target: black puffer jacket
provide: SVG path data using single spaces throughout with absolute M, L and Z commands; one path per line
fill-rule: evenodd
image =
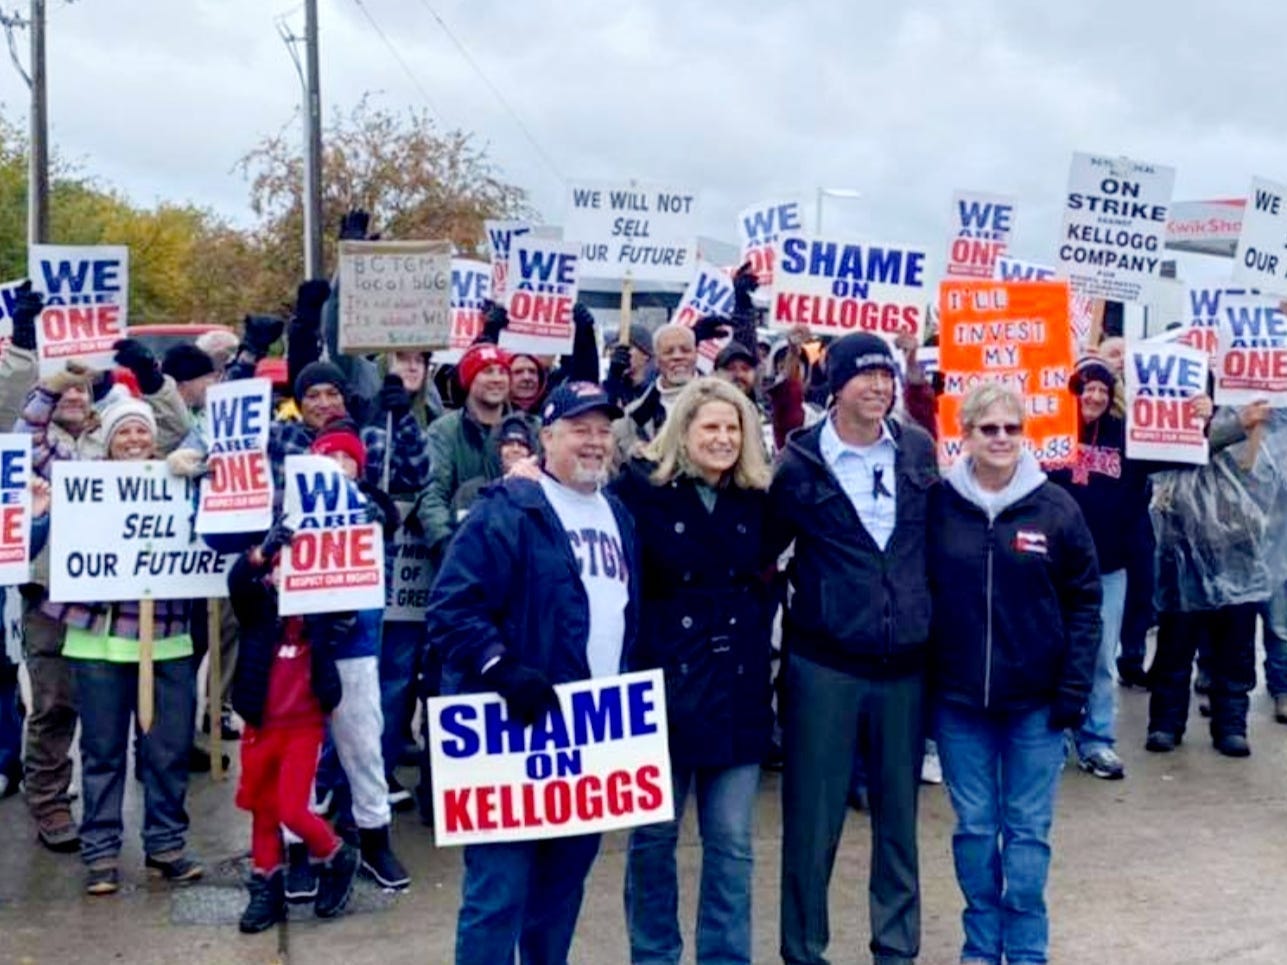
M 1053 704 L 1065 715 L 1076 715 L 1090 694 L 1095 659 L 1100 643 L 1100 584 L 1093 540 L 1082 514 L 1068 493 L 1046 480 L 1033 459 L 1025 454 L 1012 492 L 993 519 L 971 496 L 965 459 L 958 463 L 931 501 L 930 573 L 934 604 L 931 668 L 932 683 L 938 699 L 980 710 L 1003 713 L 1028 711 Z
M 232 692 L 233 709 L 252 726 L 261 726 L 272 666 L 284 634 L 278 612 L 278 594 L 267 578 L 268 571 L 265 567 L 253 565 L 247 552 L 237 560 L 229 575 L 230 600 L 240 628 L 239 647 Z M 335 663 L 336 646 L 355 633 L 355 614 L 350 612 L 304 616 L 304 636 L 310 647 L 310 670 L 312 689 L 324 713 L 330 713 L 341 699 L 341 683 Z
M 665 673 L 667 711 L 672 759 L 690 767 L 724 767 L 759 762 L 767 749 L 771 723 L 770 635 L 773 612 L 768 585 L 762 578 L 764 553 L 763 526 L 767 492 L 727 487 L 720 490 L 712 511 L 705 509 L 695 479 L 683 475 L 660 487 L 649 479 L 655 465 L 635 458 L 610 487 L 633 516 L 641 545 L 642 600 L 639 640 L 629 662 L 629 670 L 661 668 Z
M 794 539 L 795 548 L 788 573 L 794 594 L 783 628 L 786 651 L 838 670 L 863 676 L 888 677 L 921 671 L 932 617 L 926 558 L 926 520 L 930 492 L 938 480 L 935 444 L 921 428 L 886 420 L 895 442 L 896 523 L 884 552 L 866 530 L 853 505 L 820 454 L 819 437 L 825 421 L 793 434 L 784 450 L 770 491 L 769 548 L 776 555 Z

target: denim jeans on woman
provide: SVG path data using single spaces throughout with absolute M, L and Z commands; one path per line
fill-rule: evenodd
M 1096 657 L 1091 694 L 1088 701 L 1086 719 L 1074 736 L 1079 756 L 1083 759 L 1096 751 L 1113 748 L 1115 744 L 1116 704 L 1116 688 L 1114 669 L 1123 620 L 1127 590 L 1127 570 L 1121 569 L 1101 575 L 1102 597 L 1100 611 L 1102 625 L 1100 650 Z
M 673 767 L 675 820 L 636 828 L 630 837 L 625 887 L 625 907 L 633 965 L 679 965 L 683 943 L 678 917 L 678 878 L 675 855 L 684 806 L 690 788 L 695 785 L 702 850 L 702 863 L 696 927 L 696 962 L 700 965 L 728 965 L 751 962 L 752 841 L 759 763 L 716 769 Z
M 1047 962 L 1049 927 L 1044 892 L 1051 857 L 1050 838 L 1057 787 L 1064 756 L 1063 734 L 1049 729 L 1049 708 L 1001 716 L 943 703 L 937 713 L 939 753 L 957 824 L 953 837 L 953 853 L 957 877 L 966 905 L 963 915 L 964 943 L 961 960 L 1013 965 Z

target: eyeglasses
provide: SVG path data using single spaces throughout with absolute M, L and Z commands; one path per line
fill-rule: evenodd
M 981 424 L 974 427 L 980 434 L 987 438 L 995 438 L 1003 433 L 1009 437 L 1017 437 L 1022 434 L 1023 428 L 1021 424 L 1017 423 L 995 424 L 990 423 L 988 424 Z

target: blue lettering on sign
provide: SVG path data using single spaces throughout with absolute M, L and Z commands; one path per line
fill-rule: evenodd
M 573 286 L 575 281 L 576 256 L 568 253 L 520 248 L 518 253 L 520 273 L 522 279 L 518 288 L 531 288 L 533 282 L 544 285 Z M 540 290 L 546 290 L 543 286 Z
M 1279 347 L 1287 337 L 1287 319 L 1279 309 L 1263 306 L 1249 308 L 1243 305 L 1225 308 L 1225 315 L 1233 332 L 1232 348 L 1270 348 Z
M 261 432 L 265 420 L 264 399 L 260 394 L 230 398 L 215 398 L 210 400 L 211 424 L 212 435 L 216 438 L 233 438 L 256 435 Z
M 802 225 L 798 203 L 787 203 L 753 211 L 743 217 L 743 230 L 750 244 L 758 244 L 774 240 L 780 232 L 801 231 Z
M 989 232 L 1002 236 L 1010 231 L 1013 206 L 993 203 L 981 203 L 975 200 L 961 199 L 957 202 L 961 227 L 973 237 L 984 237 L 979 232 Z
M 923 285 L 924 256 L 923 252 L 881 247 L 811 240 L 794 236 L 785 239 L 782 244 L 781 270 L 787 274 L 805 274 L 855 283 L 879 283 L 917 287 Z
M 76 294 L 88 292 L 119 292 L 121 288 L 119 276 L 121 263 L 119 259 L 64 259 L 54 262 L 42 261 L 40 267 L 44 277 L 45 291 L 51 296 L 65 294 Z
M 26 461 L 24 453 L 12 450 L 0 452 L 0 489 L 22 489 L 26 487 L 27 481 L 25 471 Z
M 1263 211 L 1274 214 L 1279 214 L 1282 200 L 1280 196 L 1274 193 L 1261 189 L 1255 190 L 1254 205 L 1256 210 Z
M 475 730 L 465 722 L 477 720 L 477 713 L 474 707 L 467 705 L 449 705 L 442 709 L 439 718 L 440 727 L 451 737 L 442 743 L 443 752 L 448 756 L 454 758 L 466 758 L 476 755 L 480 748 L 479 738 Z
M 1031 264 L 1027 264 L 1013 259 L 999 258 L 996 264 L 1002 281 L 1028 281 L 1049 279 L 1055 277 L 1057 272 L 1053 269 Z
M 482 271 L 457 271 L 453 270 L 451 282 L 452 300 L 453 304 L 475 301 L 480 301 L 485 297 L 484 286 L 487 277 Z
M 602 199 L 602 191 L 586 189 L 579 189 L 573 188 L 573 206 L 579 208 L 593 208 L 597 209 L 601 207 Z
M 1202 378 L 1202 365 L 1190 359 L 1167 355 L 1142 353 L 1136 352 L 1133 357 L 1141 395 L 1174 394 L 1186 397 L 1203 391 Z
M 301 508 L 306 517 L 317 514 L 319 510 L 326 513 L 336 512 L 340 503 L 340 496 L 343 491 L 346 510 L 360 510 L 364 508 L 365 501 L 356 488 L 346 479 L 336 473 L 317 472 L 307 473 L 296 472 L 295 483 L 300 494 Z M 307 527 L 311 522 L 306 519 L 301 522 L 301 528 Z

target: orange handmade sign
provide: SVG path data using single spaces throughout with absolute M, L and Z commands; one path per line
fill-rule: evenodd
M 1075 456 L 1078 427 L 1076 400 L 1067 387 L 1074 361 L 1069 330 L 1069 293 L 1067 281 L 1012 282 L 978 281 L 944 281 L 940 287 L 940 366 L 945 388 L 939 400 L 939 463 L 949 465 L 961 454 L 964 441 L 958 421 L 961 401 L 975 385 L 987 381 L 998 381 L 1015 389 L 1024 399 L 1024 441 L 1042 463 L 1062 464 Z

